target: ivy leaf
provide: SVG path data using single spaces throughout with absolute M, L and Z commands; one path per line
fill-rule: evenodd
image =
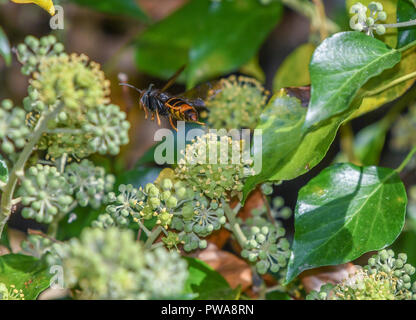
M 248 178 L 244 186 L 243 193 L 243 202 L 247 198 L 249 194 L 257 185 L 266 181 L 274 181 L 291 180 L 307 172 L 321 161 L 327 152 L 336 135 L 338 128 L 346 117 L 336 117 L 330 120 L 328 123 L 313 130 L 304 130 L 303 126 L 307 110 L 301 106 L 301 102 L 296 98 L 287 96 L 283 91 L 273 97 L 261 115 L 259 124 L 256 129 L 262 129 L 262 168 L 259 174 Z M 254 147 L 254 152 L 261 152 Z
M 18 290 L 22 289 L 26 300 L 33 300 L 37 298 L 40 293 L 48 288 L 50 284 L 50 280 L 51 276 L 48 271 L 46 263 L 34 257 L 18 254 L 7 254 L 9 255 L 0 256 L 0 283 L 4 283 L 8 288 L 13 284 Z
M 407 199 L 405 188 L 395 170 L 373 166 L 369 167 L 360 167 L 350 164 L 336 164 L 324 170 L 300 190 L 295 211 L 295 232 L 292 255 L 289 263 L 287 277 L 287 283 L 304 270 L 323 266 L 340 264 L 354 260 L 364 253 L 374 250 L 379 250 L 391 244 L 399 235 L 403 227 L 405 218 Z
M 189 276 L 185 285 L 185 294 L 198 294 L 197 299 L 200 300 L 237 300 L 240 294 L 239 289 L 233 290 L 221 275 L 204 262 L 198 259 L 189 257 L 185 257 L 188 264 L 188 268 Z
M 398 0 L 397 5 L 397 22 L 404 22 L 416 19 L 416 9 L 415 5 L 412 1 L 406 0 Z M 412 27 L 400 28 L 398 32 L 398 42 L 397 47 L 400 48 L 405 46 L 411 42 L 416 40 L 416 27 L 414 26 Z
M 141 20 L 148 21 L 149 19 L 143 10 L 138 6 L 137 1 L 133 0 L 108 0 L 104 1 L 100 0 L 70 0 L 73 2 L 83 6 L 86 6 L 95 10 L 110 14 L 119 15 L 129 16 Z
M 7 165 L 3 158 L 2 158 L 0 154 L 0 181 L 6 183 L 7 183 L 9 174 Z
M 273 88 L 275 92 L 276 92 L 282 88 L 291 87 L 293 86 L 296 87 L 308 85 L 310 84 L 309 68 L 309 64 L 316 46 L 311 43 L 307 43 L 300 46 L 289 55 L 284 61 L 279 68 L 275 76 L 273 83 Z
M 165 19 L 155 24 L 142 33 L 137 43 L 136 58 L 137 65 L 140 70 L 161 78 L 168 78 L 183 65 L 188 64 L 186 79 L 187 86 L 192 88 L 197 82 L 236 70 L 254 57 L 262 43 L 280 18 L 282 11 L 282 5 L 278 2 L 274 2 L 267 6 L 260 4 L 258 0 L 241 0 L 214 2 L 210 0 L 192 0 Z
M 371 78 L 378 75 L 383 71 L 392 67 L 400 62 L 401 54 L 396 50 L 390 48 L 382 42 L 359 32 L 345 32 L 336 34 L 322 42 L 320 46 L 315 50 L 310 66 L 311 83 L 312 85 L 311 98 L 305 122 L 305 128 L 309 128 L 349 109 L 351 103 L 359 89 Z
M 3 29 L 0 26 L 0 54 L 4 59 L 7 66 L 10 66 L 12 59 L 10 45 L 9 41 Z M 1 176 L 1 172 L 0 174 Z

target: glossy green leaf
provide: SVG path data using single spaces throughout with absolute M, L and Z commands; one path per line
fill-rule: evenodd
M 364 253 L 374 250 L 378 250 L 391 244 L 399 235 L 403 227 L 405 218 L 407 199 L 405 188 L 397 173 L 392 169 L 376 167 L 360 167 L 350 164 L 336 164 L 324 170 L 300 190 L 295 212 L 295 233 L 292 252 L 288 268 L 287 281 L 290 281 L 300 273 L 305 270 L 321 266 L 340 264 L 354 260 Z
M 359 131 L 355 137 L 354 144 L 354 151 L 357 158 L 363 166 L 373 165 L 377 165 L 379 161 L 382 150 L 384 146 L 385 141 L 388 129 L 384 121 L 380 121 L 370 125 Z
M 22 289 L 23 291 L 25 300 L 33 300 L 37 298 L 40 293 L 49 287 L 50 283 L 51 274 L 49 274 L 46 263 L 34 257 L 18 254 L 7 254 L 9 255 L 0 256 L 0 283 L 4 283 L 8 287 L 13 284 L 18 290 Z
M 104 0 L 106 1 L 98 0 L 71 0 L 71 1 L 80 5 L 86 6 L 95 10 L 110 14 L 119 15 L 129 16 L 141 20 L 148 20 L 147 16 L 142 9 L 138 6 L 138 2 L 134 0 Z
M 4 159 L 3 159 L 0 154 L 0 181 L 5 183 L 9 180 L 8 179 L 9 174 L 7 165 Z
M 188 269 L 189 275 L 185 287 L 185 294 L 198 294 L 197 299 L 200 300 L 233 300 L 238 299 L 240 291 L 239 289 L 233 290 L 222 276 L 203 261 L 195 258 L 185 257 L 188 264 Z
M 186 78 L 187 87 L 190 87 L 203 80 L 236 70 L 255 56 L 261 44 L 280 18 L 283 9 L 279 2 L 274 2 L 267 6 L 262 5 L 256 0 L 241 0 L 214 2 L 210 0 L 191 0 L 170 16 L 152 26 L 141 34 L 137 42 L 136 61 L 140 70 L 162 78 L 167 78 L 182 66 L 187 63 Z
M 266 181 L 277 181 L 293 179 L 307 172 L 321 161 L 327 152 L 336 135 L 338 129 L 345 117 L 337 117 L 332 119 L 324 125 L 312 130 L 304 130 L 303 126 L 306 114 L 306 108 L 302 107 L 300 101 L 293 97 L 289 97 L 284 94 L 280 93 L 273 97 L 261 115 L 259 124 L 256 129 L 262 129 L 262 169 L 260 173 L 247 179 L 243 191 L 243 200 L 244 202 L 248 195 L 257 185 Z M 255 152 L 259 152 L 254 147 Z
M 398 0 L 397 5 L 397 22 L 404 22 L 416 19 L 416 8 L 414 3 L 410 0 Z M 405 46 L 411 42 L 416 40 L 416 27 L 414 26 L 412 27 L 400 28 L 398 32 L 398 40 L 397 47 L 400 48 Z
M 282 88 L 294 86 L 296 87 L 301 86 L 310 85 L 309 64 L 316 46 L 310 43 L 307 43 L 300 46 L 293 51 L 284 61 L 279 68 L 275 76 L 273 84 L 273 88 L 275 92 Z
M 385 70 L 391 68 L 399 62 L 401 57 L 400 52 L 390 48 L 380 41 L 364 34 L 359 32 L 343 32 L 326 39 L 322 43 L 315 51 L 310 64 L 311 86 L 311 98 L 304 126 L 309 128 L 349 109 L 351 103 L 359 89 L 371 78 L 378 75 Z
M 10 44 L 8 39 L 0 25 L 0 57 L 1 55 L 4 59 L 7 66 L 9 66 L 11 63 L 12 58 L 11 53 Z

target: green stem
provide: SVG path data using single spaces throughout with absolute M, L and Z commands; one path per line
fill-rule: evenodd
M 399 173 L 405 168 L 416 152 L 416 147 L 414 147 L 408 154 L 404 160 L 401 164 L 395 171 L 398 173 Z
M 406 21 L 405 22 L 401 22 L 393 24 L 380 24 L 382 25 L 386 28 L 395 28 L 406 27 L 415 26 L 416 24 L 416 19 L 412 20 Z
M 152 246 L 154 242 L 159 236 L 162 231 L 162 227 L 160 226 L 159 226 L 153 230 L 149 236 L 145 243 L 145 247 L 146 249 L 150 249 Z
M 10 174 L 9 179 L 7 184 L 4 188 L 0 204 L 0 238 L 5 225 L 10 217 L 14 192 L 19 178 L 24 176 L 24 172 L 25 166 L 27 161 L 31 155 L 36 145 L 43 134 L 46 131 L 49 121 L 56 117 L 56 116 L 62 109 L 64 105 L 60 105 L 52 111 L 47 114 L 40 117 L 36 126 L 28 142 L 25 146 L 23 150 L 20 154 L 17 161 L 14 166 Z
M 403 52 L 415 46 L 416 46 L 416 40 L 415 40 L 411 42 L 405 46 L 398 49 L 397 49 L 399 52 Z
M 139 220 L 138 221 L 139 227 L 144 231 L 147 237 L 149 237 L 151 235 L 151 231 L 148 230 L 143 223 Z
M 230 208 L 228 204 L 223 201 L 222 203 L 223 205 L 224 211 L 230 225 L 231 230 L 237 241 L 242 248 L 243 248 L 247 241 L 247 239 L 242 231 L 240 226 L 236 219 L 236 213 Z
M 393 87 L 401 83 L 409 80 L 416 77 L 416 71 L 409 74 L 407 74 L 394 80 L 389 83 L 374 90 L 370 91 L 369 91 L 364 95 L 367 97 L 376 95 Z

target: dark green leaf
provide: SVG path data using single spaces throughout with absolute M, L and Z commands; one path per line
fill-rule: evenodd
M 258 0 L 241 0 L 214 2 L 210 0 L 192 0 L 167 18 L 152 26 L 141 35 L 137 43 L 136 61 L 140 70 L 162 78 L 167 78 L 183 65 L 188 64 L 186 79 L 188 88 L 203 80 L 236 70 L 255 56 L 261 44 L 280 18 L 283 9 L 279 2 L 274 2 L 267 6 L 261 5 Z
M 6 163 L 0 154 L 0 181 L 3 182 L 7 183 L 9 174 L 8 172 L 8 168 Z
M 110 14 L 119 15 L 123 15 L 128 16 L 142 20 L 148 20 L 147 16 L 139 6 L 138 7 L 137 1 L 133 0 L 104 0 L 106 1 L 100 0 L 70 0 L 80 5 L 89 7 L 95 10 Z
M 4 246 L 11 251 L 10 243 L 9 239 L 8 230 L 7 231 L 8 227 L 7 223 L 4 227 L 2 234 L 0 238 L 0 245 L 2 245 Z
M 279 291 L 271 291 L 273 292 L 268 292 L 266 295 L 266 300 L 291 300 L 290 296 L 287 293 Z
M 198 294 L 197 300 L 216 300 L 221 299 L 234 300 L 238 298 L 239 294 L 239 289 L 233 290 L 222 276 L 203 261 L 195 258 L 185 257 L 188 264 L 188 268 L 189 276 L 185 285 L 185 294 Z
M 381 41 L 359 32 L 343 32 L 326 39 L 322 43 L 315 51 L 310 66 L 310 72 L 312 88 L 310 102 L 304 126 L 309 128 L 349 109 L 351 103 L 359 89 L 371 78 L 378 75 L 384 70 L 391 68 L 399 62 L 401 57 L 400 52 L 390 48 Z
M 79 237 L 85 227 L 90 227 L 92 222 L 97 219 L 98 215 L 105 212 L 104 208 L 97 209 L 93 209 L 90 207 L 77 207 L 73 212 L 76 216 L 76 220 L 69 220 L 69 217 L 66 217 L 60 221 L 58 230 L 56 238 L 61 241 L 64 241 L 74 237 Z
M 416 9 L 415 5 L 413 1 L 407 0 L 398 0 L 397 7 L 397 22 L 404 22 L 416 19 Z M 398 35 L 398 42 L 397 47 L 400 48 L 405 46 L 411 42 L 416 40 L 416 28 L 414 25 L 413 27 L 399 28 Z
M 11 53 L 10 44 L 8 39 L 2 28 L 0 26 L 0 54 L 4 59 L 6 63 L 6 64 L 8 67 L 11 63 L 12 58 Z
M 0 283 L 4 283 L 8 287 L 13 284 L 18 290 L 22 289 L 26 300 L 33 300 L 37 298 L 40 293 L 49 287 L 50 283 L 51 274 L 49 274 L 47 266 L 44 262 L 34 257 L 17 254 L 7 254 L 9 255 L 0 256 Z
M 398 236 L 403 228 L 406 210 L 407 198 L 405 188 L 397 173 L 392 169 L 376 167 L 360 167 L 350 164 L 337 164 L 324 170 L 300 190 L 295 212 L 295 234 L 292 255 L 289 263 L 287 277 L 288 282 L 305 270 L 321 266 L 342 264 L 355 259 L 369 251 L 382 249 L 393 242 Z

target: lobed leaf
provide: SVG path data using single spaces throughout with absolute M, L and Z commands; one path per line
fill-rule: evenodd
M 311 81 L 312 85 L 311 92 L 311 98 L 304 126 L 305 128 L 309 128 L 322 122 L 328 120 L 332 117 L 348 110 L 355 96 L 360 88 L 371 78 L 378 75 L 385 70 L 391 68 L 400 62 L 401 54 L 397 50 L 389 48 L 385 43 L 359 32 L 343 32 L 326 39 L 322 43 L 315 51 L 310 66 Z

